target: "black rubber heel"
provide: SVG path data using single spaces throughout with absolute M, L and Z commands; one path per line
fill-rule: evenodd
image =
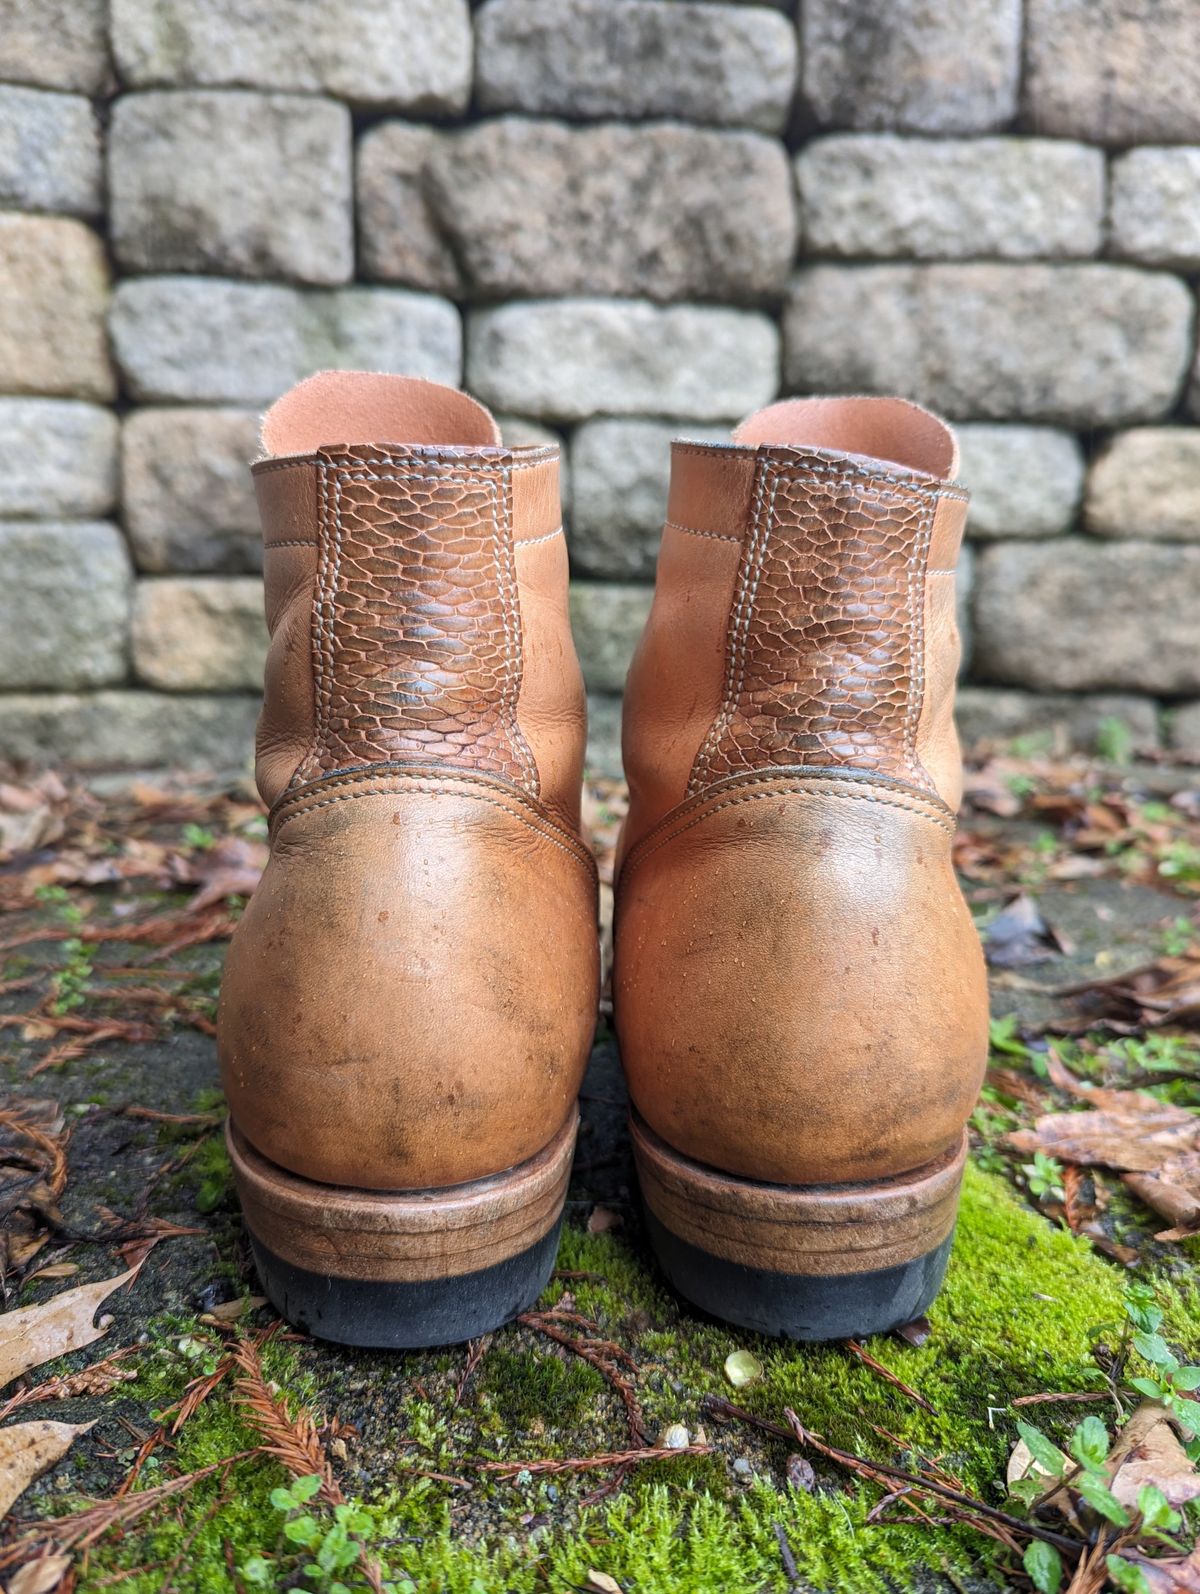
M 417 1282 L 383 1282 L 341 1278 L 313 1272 L 280 1258 L 249 1233 L 256 1267 L 267 1296 L 281 1315 L 299 1329 L 321 1339 L 364 1348 L 411 1349 L 460 1343 L 498 1328 L 535 1303 L 549 1281 L 555 1262 L 562 1223 L 561 1216 L 544 1237 L 526 1250 L 474 1273 Z
M 676 1290 L 710 1316 L 768 1335 L 807 1341 L 856 1339 L 898 1328 L 924 1314 L 939 1292 L 950 1256 L 953 1232 L 934 1250 L 909 1262 L 871 1272 L 821 1276 L 772 1272 L 721 1259 L 674 1235 L 647 1207 L 645 1216 L 650 1239 L 662 1270 Z

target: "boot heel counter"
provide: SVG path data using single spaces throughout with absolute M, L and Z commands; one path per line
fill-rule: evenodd
M 949 860 L 953 819 L 941 803 L 910 788 L 823 771 L 812 778 L 762 775 L 731 782 L 682 810 L 629 854 L 619 882 L 614 995 L 623 1061 L 636 1107 L 661 1138 L 694 1159 L 749 1178 L 788 1184 L 837 1182 L 900 1173 L 929 1161 L 954 1144 L 977 1096 L 986 1057 L 987 1001 L 981 948 Z
M 217 1016 L 221 1077 L 235 1124 L 264 1157 L 310 1180 L 379 1189 L 436 1187 L 484 1177 L 534 1155 L 560 1128 L 576 1099 L 594 1028 L 598 981 L 595 867 L 583 846 L 516 792 L 487 777 L 367 771 L 311 785 L 276 809 L 270 862 L 238 926 L 227 959 Z

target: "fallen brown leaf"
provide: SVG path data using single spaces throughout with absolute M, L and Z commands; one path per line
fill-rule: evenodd
M 1141 1570 L 1151 1594 L 1200 1594 L 1200 1547 L 1185 1557 L 1167 1557 L 1155 1560 L 1142 1556 L 1135 1550 L 1126 1549 L 1125 1558 Z
M 6 1594 L 54 1594 L 72 1565 L 72 1557 L 64 1554 L 49 1554 L 25 1563 L 9 1580 Z
M 102 1338 L 106 1328 L 95 1326 L 94 1319 L 101 1304 L 108 1296 L 135 1276 L 136 1268 L 115 1277 L 63 1292 L 44 1303 L 11 1311 L 0 1317 L 0 1389 L 28 1370 Z
M 64 1456 L 79 1435 L 88 1431 L 94 1424 L 75 1425 L 41 1420 L 0 1428 L 0 1521 L 4 1518 L 14 1502 L 28 1486 Z
M 66 1146 L 68 1138 L 59 1104 L 48 1100 L 30 1100 L 0 1110 L 0 1280 L 15 1272 L 19 1273 L 46 1243 L 53 1228 L 61 1221 L 57 1205 L 67 1182 Z
M 1091 1111 L 1044 1114 L 1031 1130 L 1019 1130 L 1007 1136 L 1007 1144 L 1022 1154 L 1042 1153 L 1070 1164 L 1108 1167 L 1120 1172 L 1126 1185 L 1171 1225 L 1156 1238 L 1176 1241 L 1200 1231 L 1200 1114 L 1161 1102 L 1146 1091 L 1090 1088 L 1074 1077 L 1051 1048 L 1046 1063 L 1053 1084 L 1093 1106 Z M 1082 1212 L 1079 1222 L 1071 1225 L 1086 1234 L 1091 1226 Z
M 1156 1402 L 1146 1401 L 1137 1408 L 1117 1435 L 1107 1463 L 1112 1493 L 1126 1507 L 1136 1509 L 1139 1490 L 1148 1483 L 1157 1486 L 1174 1509 L 1200 1497 L 1200 1474 L 1188 1457 L 1177 1435 L 1169 1413 Z

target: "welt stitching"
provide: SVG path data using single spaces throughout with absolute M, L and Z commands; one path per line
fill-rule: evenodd
M 764 464 L 757 472 L 758 478 L 755 489 L 749 546 L 743 556 L 737 599 L 729 625 L 729 636 L 722 706 L 707 735 L 695 762 L 688 784 L 689 795 L 697 790 L 707 771 L 720 738 L 731 721 L 735 699 L 734 681 L 737 676 L 737 661 L 740 638 L 739 631 L 752 571 L 757 554 L 759 534 L 763 520 L 763 503 L 767 479 L 771 472 L 769 464 Z M 773 486 L 771 502 L 773 508 L 775 490 Z
M 581 864 L 585 864 L 585 858 L 564 842 L 550 835 L 536 823 L 497 799 L 477 793 L 456 791 L 453 787 L 416 786 L 412 789 L 435 795 L 455 795 L 464 799 L 483 803 L 497 808 L 517 820 L 541 838 Z M 275 828 L 276 835 L 289 822 L 314 811 L 340 802 L 356 800 L 367 797 L 404 795 L 386 787 L 341 793 L 303 806 L 297 805 L 294 811 L 280 818 Z
M 288 547 L 318 547 L 320 542 L 316 539 L 282 539 L 278 540 L 264 541 L 263 545 L 264 549 L 268 549 Z
M 725 541 L 741 545 L 742 539 L 738 536 L 695 528 L 667 518 L 663 524 L 674 529 L 698 537 Z
M 782 796 L 815 797 L 828 796 L 892 807 L 926 820 L 953 836 L 955 827 L 952 823 L 912 803 L 903 802 L 893 798 L 877 797 L 871 792 L 831 789 L 816 790 L 795 787 L 781 792 L 765 791 L 744 794 L 724 800 L 706 808 L 692 819 L 662 837 L 651 846 L 635 849 L 623 865 L 620 878 L 621 882 L 628 878 L 629 874 L 649 856 L 688 830 L 726 808 L 755 801 L 777 799 Z

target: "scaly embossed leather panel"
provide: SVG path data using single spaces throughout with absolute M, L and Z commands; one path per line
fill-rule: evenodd
M 320 551 L 313 629 L 317 721 L 314 747 L 296 774 L 296 782 L 382 760 L 435 762 L 499 775 L 537 796 L 537 769 L 515 717 L 521 678 L 521 625 L 514 564 L 511 517 L 511 454 L 503 449 L 414 448 L 393 452 L 365 445 L 317 451 Z
M 787 765 L 846 766 L 878 772 L 933 789 L 916 756 L 915 740 L 922 693 L 924 580 L 939 484 L 921 476 L 871 470 L 812 450 L 775 448 L 760 451 L 750 525 L 728 630 L 724 703 L 697 757 L 688 791 L 745 771 Z

